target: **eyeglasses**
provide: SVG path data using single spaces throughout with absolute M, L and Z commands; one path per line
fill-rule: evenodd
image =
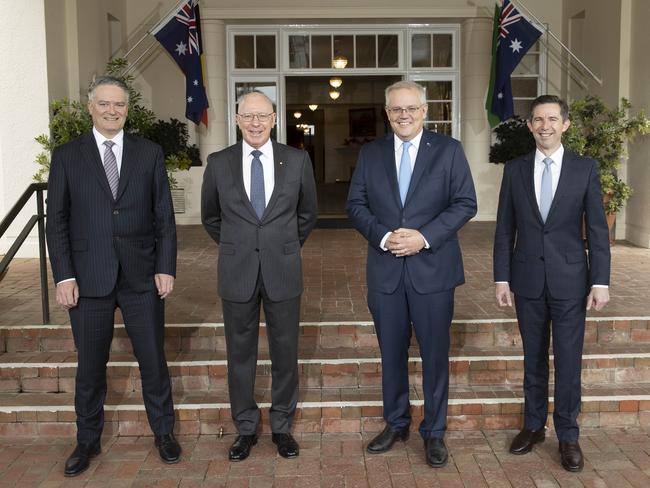
M 422 107 L 423 105 L 418 106 L 398 107 L 386 107 L 386 110 L 392 115 L 400 115 L 404 112 L 409 113 L 407 114 L 413 115 L 419 111 Z
M 259 122 L 263 123 L 269 121 L 275 113 L 244 113 L 242 114 L 237 114 L 237 118 L 238 117 L 245 122 L 252 122 L 254 118 L 257 118 Z

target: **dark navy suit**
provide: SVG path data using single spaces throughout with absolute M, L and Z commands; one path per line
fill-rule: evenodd
M 162 150 L 159 146 L 147 140 L 124 134 L 122 162 L 117 197 L 113 198 L 93 134 L 89 132 L 77 139 L 56 148 L 53 153 L 48 185 L 47 238 L 50 259 L 55 283 L 74 277 L 79 287 L 80 298 L 76 307 L 70 309 L 71 324 L 78 355 L 75 400 L 79 443 L 89 444 L 99 439 L 103 426 L 103 407 L 106 394 L 106 369 L 112 337 L 115 307 L 120 307 L 141 371 L 143 395 L 150 425 L 156 435 L 172 433 L 174 416 L 170 382 L 163 346 L 164 332 L 164 303 L 157 295 L 154 279 L 156 273 L 176 275 L 176 234 L 173 210 Z
M 421 139 L 405 203 L 401 203 L 398 186 L 393 133 L 362 147 L 351 183 L 346 210 L 354 226 L 368 241 L 367 274 L 368 302 L 375 324 L 382 356 L 382 377 L 384 417 L 388 426 L 395 431 L 406 428 L 410 425 L 408 370 L 408 351 L 412 324 L 418 340 L 423 364 L 424 418 L 420 426 L 422 438 L 443 437 L 445 431 L 448 393 L 448 367 L 449 329 L 453 313 L 454 288 L 464 282 L 464 273 L 457 232 L 476 212 L 476 197 L 470 170 L 460 142 L 424 129 Z M 380 244 L 385 234 L 399 228 L 418 229 L 431 247 L 409 257 L 395 257 L 391 252 L 382 250 Z
M 555 380 L 554 426 L 560 442 L 572 442 L 578 439 L 577 418 L 580 406 L 581 374 L 581 360 L 584 335 L 586 299 L 592 284 L 609 285 L 610 255 L 608 234 L 596 162 L 565 150 L 558 184 L 545 224 L 541 217 L 534 189 L 534 152 L 506 164 L 500 192 L 494 247 L 494 278 L 496 282 L 509 282 L 511 291 L 515 294 L 515 302 L 524 350 L 525 429 L 537 430 L 545 426 L 548 409 L 548 354 L 550 337 L 549 322 L 552 322 Z M 587 239 L 587 254 L 582 235 L 583 221 Z

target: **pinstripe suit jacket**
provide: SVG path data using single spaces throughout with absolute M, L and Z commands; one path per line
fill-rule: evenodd
M 53 151 L 48 184 L 47 225 L 46 229 L 49 254 L 55 282 L 76 277 L 81 296 L 96 297 L 109 295 L 115 286 L 119 267 L 135 292 L 154 290 L 154 273 L 176 274 L 176 233 L 173 209 L 162 149 L 156 143 L 124 133 L 123 155 L 117 198 L 113 199 L 93 134 L 89 132 L 76 139 L 58 147 Z
M 296 297 L 302 292 L 302 274 L 300 249 L 317 221 L 317 202 L 315 185 L 311 161 L 306 152 L 273 141 L 275 177 L 273 192 L 261 220 L 257 216 L 244 189 L 242 163 L 243 158 L 241 142 L 209 156 L 202 187 L 202 222 L 208 233 L 219 245 L 218 272 L 218 291 L 222 299 L 238 302 L 249 301 L 254 291 L 259 271 L 269 298 L 274 301 L 281 301 Z

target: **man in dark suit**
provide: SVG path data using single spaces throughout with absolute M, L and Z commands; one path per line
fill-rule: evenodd
M 586 310 L 603 308 L 609 300 L 610 253 L 607 227 L 599 181 L 597 162 L 580 156 L 564 149 L 560 139 L 570 124 L 567 103 L 555 96 L 543 95 L 532 101 L 528 124 L 536 142 L 536 151 L 506 164 L 501 186 L 494 245 L 494 273 L 497 303 L 501 306 L 512 306 L 510 291 L 514 292 L 515 304 L 524 353 L 524 389 L 525 401 L 524 428 L 512 441 L 510 452 L 514 454 L 526 454 L 535 444 L 544 440 L 548 409 L 549 351 L 550 331 L 552 327 L 555 372 L 554 419 L 562 466 L 569 471 L 580 471 L 583 467 L 583 456 L 578 442 L 579 432 L 577 421 L 581 399 L 581 366 Z M 583 240 L 583 225 L 586 232 L 588 255 Z
M 75 409 L 77 416 L 77 446 L 65 465 L 65 476 L 76 476 L 88 467 L 90 458 L 100 453 L 100 439 L 104 422 L 104 403 L 107 391 L 106 370 L 113 333 L 115 308 L 120 308 L 141 372 L 143 398 L 149 422 L 162 460 L 170 464 L 179 461 L 180 448 L 173 435 L 174 415 L 170 381 L 163 347 L 164 335 L 164 299 L 172 292 L 176 262 L 176 234 L 173 210 L 162 150 L 152 142 L 124 133 L 123 128 L 128 112 L 128 87 L 120 80 L 110 77 L 99 77 L 90 88 L 88 106 L 93 122 L 93 130 L 74 140 L 58 147 L 53 152 L 48 185 L 47 237 L 50 259 L 56 285 L 56 301 L 69 312 L 78 359 L 75 390 Z
M 382 380 L 385 429 L 368 444 L 367 451 L 375 454 L 389 450 L 396 440 L 407 440 L 409 433 L 410 413 L 408 373 L 408 350 L 413 326 L 419 345 L 423 371 L 424 415 L 419 430 L 424 442 L 427 463 L 435 468 L 447 464 L 448 454 L 444 441 L 448 395 L 449 328 L 452 320 L 455 287 L 465 282 L 457 231 L 476 213 L 476 196 L 470 170 L 460 143 L 454 139 L 423 129 L 427 109 L 425 89 L 412 81 L 400 81 L 386 88 L 386 111 L 394 133 L 363 146 L 352 178 L 347 205 L 347 212 L 354 226 L 368 241 L 367 273 L 368 303 L 375 325 L 382 357 Z
M 222 301 L 227 350 L 228 382 L 232 416 L 238 435 L 229 452 L 230 461 L 242 461 L 248 457 L 251 447 L 256 444 L 260 413 L 254 395 L 261 302 L 264 308 L 272 369 L 272 405 L 269 412 L 272 437 L 280 455 L 286 458 L 296 458 L 300 448 L 290 432 L 298 397 L 298 369 L 297 365 L 300 301 L 302 291 L 301 248 L 316 223 L 317 215 L 316 191 L 311 161 L 307 153 L 276 142 L 269 137 L 276 120 L 272 102 L 261 92 L 253 91 L 240 98 L 236 119 L 244 140 L 209 156 L 202 187 L 202 219 L 204 227 L 219 246 L 218 271 L 218 291 Z

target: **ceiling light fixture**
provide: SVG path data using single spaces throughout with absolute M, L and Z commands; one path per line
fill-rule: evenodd
M 340 87 L 342 85 L 343 81 L 342 79 L 338 77 L 334 77 L 329 80 L 330 87 L 331 86 L 336 89 Z
M 332 67 L 336 69 L 343 69 L 347 66 L 348 60 L 346 57 L 340 55 L 333 58 L 332 63 Z
M 301 118 L 302 114 L 300 111 L 297 111 L 293 113 L 294 118 L 299 119 Z
M 340 92 L 334 89 L 333 89 L 329 91 L 329 95 L 332 100 L 335 100 L 339 98 L 340 94 Z
M 308 105 L 308 106 L 311 111 L 313 111 L 317 110 L 318 106 L 318 104 L 312 104 Z

